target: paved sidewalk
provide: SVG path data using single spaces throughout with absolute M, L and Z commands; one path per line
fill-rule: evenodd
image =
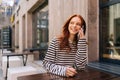
M 42 68 L 42 61 L 38 61 L 40 60 L 36 61 L 30 62 L 26 65 L 28 66 L 28 65 L 33 67 L 37 69 L 38 71 L 38 72 L 42 73 L 46 73 L 46 72 L 44 68 Z M 2 75 L 2 69 L 0 69 L 0 80 L 5 80 Z
M 27 65 L 29 65 L 35 68 L 41 73 L 45 73 L 46 72 L 44 68 L 42 68 L 42 61 L 38 60 L 39 61 L 31 61 L 31 60 L 27 62 Z M 0 65 L 0 80 L 5 80 L 7 79 L 4 79 L 3 74 L 2 68 L 1 67 L 3 66 Z M 10 53 L 12 51 L 7 51 L 5 48 L 3 51 L 3 55 L 5 53 Z M 0 59 L 2 59 L 2 55 L 0 55 L 1 58 Z M 2 60 L 0 60 L 0 64 L 2 62 Z M 0 48 L 0 52 L 1 54 L 1 50 Z M 29 59 L 30 59 L 30 58 L 29 57 Z

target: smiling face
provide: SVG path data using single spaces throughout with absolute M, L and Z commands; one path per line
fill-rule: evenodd
M 78 33 L 81 28 L 81 19 L 80 18 L 76 16 L 77 17 L 73 17 L 70 21 L 69 24 L 68 29 L 70 33 L 70 35 L 74 35 Z

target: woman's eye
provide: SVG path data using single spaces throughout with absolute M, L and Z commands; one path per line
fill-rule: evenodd
M 74 24 L 74 22 L 70 22 L 70 24 Z
M 80 25 L 82 24 L 74 22 L 70 22 L 69 24 L 78 26 L 82 26 Z
M 78 23 L 75 25 L 82 26 L 80 25 L 82 24 Z

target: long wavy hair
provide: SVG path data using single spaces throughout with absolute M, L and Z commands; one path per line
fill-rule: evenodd
M 76 17 L 80 18 L 82 27 L 83 29 L 84 35 L 86 31 L 86 25 L 85 21 L 81 15 L 75 14 L 73 15 L 69 18 L 68 19 L 65 23 L 64 22 L 62 33 L 60 37 L 59 35 L 60 45 L 60 49 L 67 49 L 69 52 L 71 49 L 69 43 L 69 39 L 68 41 L 70 34 L 70 33 L 68 29 L 69 25 L 70 22 L 72 18 Z M 78 39 L 77 35 L 77 33 L 74 38 L 74 39 L 73 43 L 74 42 L 77 44 L 78 40 L 77 37 Z M 77 47 L 77 45 L 75 46 Z

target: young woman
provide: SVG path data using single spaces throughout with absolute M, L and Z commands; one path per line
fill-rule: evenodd
M 86 24 L 83 18 L 82 17 L 82 16 L 75 14 L 76 15 L 72 15 L 66 22 L 63 26 L 63 30 L 62 34 L 58 37 L 53 38 L 51 42 L 46 55 L 43 62 L 44 67 L 48 70 L 48 72 L 52 73 L 57 75 L 70 77 L 75 75 L 77 72 L 75 68 L 74 69 L 73 65 L 76 65 L 77 69 L 82 70 L 80 69 L 84 69 L 87 63 L 87 47 L 85 35 L 86 28 Z

